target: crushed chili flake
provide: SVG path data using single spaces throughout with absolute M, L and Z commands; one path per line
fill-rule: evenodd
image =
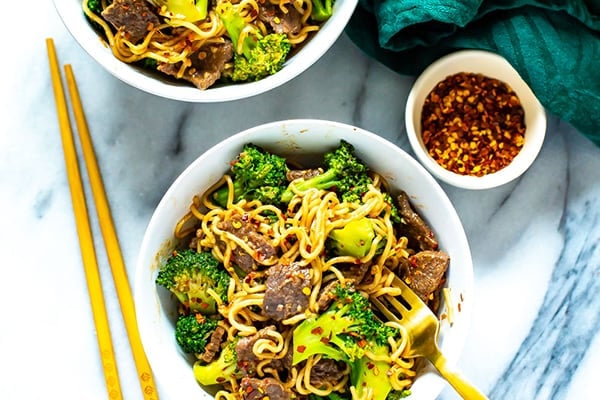
M 317 327 L 311 330 L 311 334 L 314 334 L 319 335 L 323 333 L 323 328 L 321 327 Z
M 525 139 L 525 125 L 524 110 L 518 96 L 505 82 L 476 73 L 461 72 L 449 76 L 438 83 L 425 99 L 421 117 L 421 129 L 423 141 L 431 157 L 445 169 L 463 175 L 482 176 L 496 172 L 509 165 L 522 149 Z
M 297 345 L 297 350 L 299 353 L 303 353 L 306 349 L 306 346 L 304 345 L 299 345 L 298 347 Z

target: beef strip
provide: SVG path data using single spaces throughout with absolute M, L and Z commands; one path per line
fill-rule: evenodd
M 116 30 L 121 29 L 127 37 L 132 43 L 136 43 L 144 38 L 148 32 L 160 23 L 158 16 L 154 12 L 149 4 L 146 0 L 116 0 L 102 12 L 102 17 L 110 23 Z
M 258 18 L 263 22 L 270 25 L 275 33 L 290 33 L 297 34 L 302 28 L 302 14 L 298 12 L 292 4 L 288 4 L 286 13 L 280 7 L 268 2 L 263 3 L 259 3 L 259 11 Z
M 219 80 L 227 62 L 233 58 L 233 45 L 231 41 L 227 40 L 222 43 L 214 43 L 206 44 L 190 56 L 191 66 L 186 69 L 181 79 L 187 80 L 192 83 L 199 89 L 204 90 L 212 86 L 215 82 Z M 165 63 L 159 63 L 158 70 L 168 75 L 177 77 L 181 66 L 181 62 L 173 64 Z
M 317 303 L 318 311 L 321 312 L 327 310 L 335 298 L 335 288 L 339 285 L 339 281 L 336 279 L 334 279 L 321 288 L 317 299 Z
M 243 377 L 240 383 L 240 391 L 244 400 L 288 400 L 292 397 L 290 392 L 284 388 L 281 382 L 274 378 L 270 377 L 263 378 Z
M 402 234 L 408 238 L 409 242 L 409 247 L 414 248 L 418 248 L 421 250 L 435 250 L 439 247 L 433 231 L 413 209 L 411 205 L 407 194 L 402 191 L 397 198 L 399 213 L 400 213 L 404 223 L 402 225 L 403 229 Z
M 263 306 L 265 315 L 273 320 L 280 321 L 291 317 L 301 312 L 305 311 L 308 306 L 311 288 L 309 267 L 301 267 L 295 263 L 288 265 L 277 264 L 271 267 L 267 270 L 267 274 L 266 287 Z
M 275 326 L 268 326 L 261 329 L 253 335 L 245 337 L 239 340 L 236 346 L 237 362 L 238 366 L 242 372 L 248 375 L 251 375 L 255 373 L 257 366 L 260 360 L 258 358 L 254 353 L 252 349 L 257 340 L 262 339 L 270 339 L 269 331 L 275 331 Z
M 370 270 L 371 266 L 371 263 L 362 263 L 360 264 L 344 264 L 343 267 L 340 267 L 340 270 L 345 278 L 353 281 L 358 284 L 358 283 L 362 283 L 365 279 L 367 274 Z
M 408 273 L 406 280 L 411 289 L 426 303 L 431 300 L 431 295 L 440 288 L 443 282 L 444 276 L 449 265 L 450 259 L 449 255 L 442 251 L 425 250 L 417 253 L 409 258 L 410 265 L 408 268 Z
M 293 361 L 293 351 L 290 347 L 285 355 L 281 358 L 276 358 L 271 360 L 268 365 L 271 368 L 278 371 L 280 373 L 287 373 L 291 370 Z
M 267 262 L 271 259 L 276 256 L 276 250 L 264 236 L 258 231 L 256 226 L 249 219 L 247 215 L 234 215 L 229 220 L 221 221 L 217 224 L 217 228 L 231 233 L 246 242 L 254 250 L 254 254 L 249 254 L 240 248 L 235 248 L 232 255 L 234 263 L 247 272 L 258 269 L 256 263 L 261 264 Z M 250 256 L 251 260 L 247 258 Z
M 290 170 L 286 173 L 286 177 L 289 182 L 293 181 L 293 180 L 301 178 L 306 180 L 314 177 L 319 175 L 323 173 L 323 170 L 319 168 L 315 169 L 310 169 L 294 170 Z
M 225 335 L 227 331 L 222 327 L 218 325 L 211 335 L 209 343 L 205 347 L 204 351 L 200 357 L 204 362 L 209 363 L 216 359 L 216 355 L 217 355 L 219 351 Z
M 338 361 L 331 359 L 322 358 L 317 363 L 312 366 L 310 374 L 310 383 L 314 386 L 319 387 L 328 384 L 334 385 L 340 381 L 344 377 L 346 369 L 346 362 Z

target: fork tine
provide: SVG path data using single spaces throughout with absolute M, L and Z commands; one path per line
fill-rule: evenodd
M 397 299 L 405 294 L 403 292 L 399 297 L 386 296 L 386 301 L 392 306 L 394 310 L 396 310 L 401 313 L 401 315 L 398 319 L 402 319 L 402 316 L 407 314 L 408 312 L 409 314 L 412 309 L 412 307 L 407 307 L 408 302 L 405 304 L 406 300 L 402 298 L 403 302 Z
M 393 313 L 390 310 L 378 297 L 372 297 L 370 300 L 383 315 L 390 321 L 396 322 L 398 323 L 400 322 L 400 318 L 399 318 Z
M 405 300 L 409 304 L 420 304 L 422 301 L 410 287 L 399 277 L 393 272 L 388 270 L 388 272 L 394 276 L 393 285 L 401 289 L 401 295 Z

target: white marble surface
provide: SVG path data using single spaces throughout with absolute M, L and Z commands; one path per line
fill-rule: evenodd
M 366 57 L 343 36 L 321 61 L 290 83 L 273 92 L 247 100 L 224 104 L 181 104 L 131 89 L 100 68 L 76 43 L 63 26 L 50 1 L 12 3 L 10 14 L 20 17 L 0 26 L 4 42 L 0 116 L 0 244 L 3 256 L 0 297 L 0 399 L 106 399 L 106 394 L 73 217 L 46 56 L 45 38 L 53 36 L 61 63 L 71 63 L 75 69 L 131 281 L 137 252 L 146 225 L 155 206 L 173 178 L 195 157 L 228 135 L 260 123 L 286 118 L 321 118 L 350 123 L 380 134 L 410 152 L 403 125 L 403 107 L 413 77 L 399 76 Z M 600 149 L 558 119 L 550 115 L 547 137 L 540 155 L 531 169 L 519 180 L 499 188 L 478 193 L 444 186 L 462 218 L 472 248 L 477 299 L 472 329 L 459 368 L 492 399 L 595 399 L 600 391 L 600 246 Z M 97 225 L 93 220 L 124 396 L 129 400 L 142 399 Z M 440 399 L 457 398 L 451 389 L 445 389 Z M 170 399 L 158 378 L 161 399 Z M 19 26 L 17 21 L 27 21 L 27 26 Z

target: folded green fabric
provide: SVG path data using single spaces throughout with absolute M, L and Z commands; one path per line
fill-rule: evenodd
M 514 0 L 359 0 L 359 4 L 346 30 L 349 37 L 367 54 L 401 74 L 416 75 L 438 58 L 459 49 L 481 49 L 495 52 L 506 58 L 530 86 L 547 111 L 570 123 L 600 147 L 600 0 L 556 0 L 552 1 Z

